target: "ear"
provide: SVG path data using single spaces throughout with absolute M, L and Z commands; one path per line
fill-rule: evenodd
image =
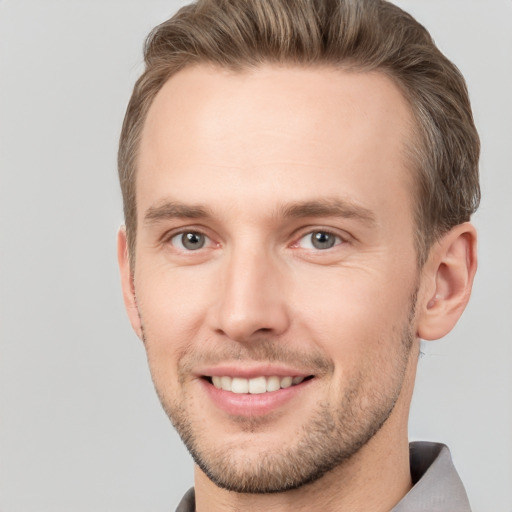
M 470 298 L 473 282 L 477 267 L 477 255 L 476 250 L 477 240 L 476 231 L 473 225 L 469 223 L 464 223 L 454 227 L 439 240 L 432 248 L 422 273 L 422 286 L 421 301 L 417 304 L 418 320 L 417 335 L 424 340 L 434 340 L 442 337 L 452 330 L 465 308 Z
M 132 327 L 139 338 L 143 340 L 141 321 L 137 306 L 132 269 L 131 268 L 125 226 L 121 226 L 118 232 L 117 239 L 117 253 L 120 272 L 122 290 L 125 307 Z

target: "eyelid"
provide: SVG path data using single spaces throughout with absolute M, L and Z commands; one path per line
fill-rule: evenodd
M 188 231 L 183 233 L 178 233 L 171 237 L 170 240 L 171 245 L 181 251 L 186 252 L 195 252 L 209 247 L 211 241 L 207 236 L 197 232 Z M 202 245 L 195 248 L 189 248 L 184 245 L 184 239 L 188 234 L 192 234 L 197 237 L 201 239 Z
M 188 225 L 186 226 L 181 226 L 167 231 L 160 237 L 159 242 L 164 245 L 166 244 L 170 244 L 172 239 L 177 236 L 182 235 L 188 233 L 195 233 L 204 236 L 207 240 L 205 247 L 200 248 L 203 249 L 218 245 L 215 241 L 213 237 L 209 232 L 209 230 L 199 226 L 192 226 Z M 176 246 L 172 246 L 179 250 L 180 250 L 192 253 L 196 251 L 177 248 Z M 198 251 L 201 249 L 196 249 Z
M 306 226 L 308 227 L 301 228 L 298 232 L 294 237 L 294 241 L 291 246 L 294 247 L 300 248 L 299 243 L 304 237 L 309 236 L 316 232 L 320 232 L 328 234 L 337 238 L 341 241 L 337 243 L 330 249 L 333 249 L 338 246 L 350 243 L 353 238 L 349 234 L 342 230 L 336 229 L 331 227 L 315 226 Z M 320 249 L 314 249 L 317 251 L 323 251 Z M 324 249 L 325 252 L 329 249 Z

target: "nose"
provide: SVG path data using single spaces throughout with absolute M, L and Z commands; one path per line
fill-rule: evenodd
M 284 277 L 280 270 L 278 262 L 263 250 L 250 249 L 232 253 L 223 263 L 220 275 L 220 286 L 216 295 L 217 301 L 212 309 L 214 326 L 216 331 L 237 342 L 249 342 L 263 336 L 279 336 L 287 330 L 289 325 L 289 317 L 286 297 Z

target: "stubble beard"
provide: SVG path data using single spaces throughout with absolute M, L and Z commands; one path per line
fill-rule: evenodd
M 195 462 L 207 477 L 217 486 L 234 492 L 255 494 L 278 493 L 298 488 L 315 481 L 346 462 L 373 438 L 390 416 L 399 397 L 405 378 L 412 346 L 415 338 L 412 328 L 416 298 L 416 292 L 412 297 L 410 314 L 407 323 L 396 334 L 399 352 L 394 355 L 393 375 L 379 375 L 387 380 L 385 385 L 378 379 L 379 369 L 375 368 L 371 379 L 372 368 L 363 370 L 346 385 L 342 399 L 337 406 L 322 400 L 301 428 L 299 440 L 292 446 L 285 446 L 277 450 L 260 452 L 255 455 L 244 457 L 233 457 L 235 453 L 242 453 L 250 444 L 250 440 L 242 446 L 227 442 L 218 447 L 211 444 L 205 422 L 192 418 L 188 410 L 193 399 L 185 393 L 178 399 L 166 395 L 165 391 L 154 385 L 164 409 Z M 234 419 L 243 432 L 256 432 L 264 423 L 266 419 L 240 417 Z M 265 352 L 267 360 L 279 360 L 282 350 L 270 342 L 263 342 L 259 348 L 258 358 Z M 322 364 L 331 366 L 328 360 Z M 275 353 L 270 349 L 274 345 Z

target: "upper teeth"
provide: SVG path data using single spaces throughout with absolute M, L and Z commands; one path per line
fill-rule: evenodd
M 274 376 L 268 377 L 262 376 L 249 379 L 237 377 L 221 376 L 212 376 L 212 382 L 216 388 L 235 393 L 242 394 L 250 393 L 251 394 L 259 394 L 267 392 L 276 391 L 282 388 L 287 388 L 293 385 L 298 384 L 304 380 L 304 377 L 290 377 L 292 376 L 280 377 Z

